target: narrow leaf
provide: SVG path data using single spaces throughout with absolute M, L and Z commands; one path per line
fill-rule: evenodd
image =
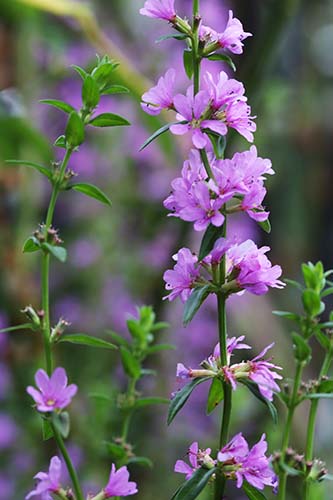
M 6 328 L 0 329 L 0 334 L 14 331 L 30 329 L 30 330 L 34 330 L 34 328 L 33 324 L 29 323 L 24 323 L 26 324 L 22 324 Z
M 210 253 L 213 248 L 215 243 L 220 236 L 221 238 L 221 231 L 222 233 L 221 227 L 217 227 L 211 224 L 210 224 L 206 230 L 203 237 L 200 248 L 199 252 L 199 256 L 198 258 L 200 262 L 203 258 L 204 258 Z
M 144 466 L 149 468 L 153 468 L 153 462 L 147 457 L 137 456 L 136 456 L 129 458 L 129 459 L 127 463 L 130 464 L 134 464 Z
M 30 237 L 24 242 L 23 247 L 22 249 L 23 253 L 31 253 L 37 251 L 41 248 L 40 243 L 33 235 L 32 237 Z
M 69 435 L 70 429 L 70 420 L 68 412 L 62 412 L 60 413 L 52 413 L 51 420 L 52 418 L 52 423 L 56 430 L 60 433 L 62 437 L 66 439 Z
M 67 251 L 64 247 L 56 246 L 52 245 L 48 243 L 42 243 L 41 246 L 44 250 L 46 250 L 61 262 L 63 263 L 66 261 L 67 257 Z
M 264 494 L 248 483 L 249 482 L 244 481 L 242 487 L 247 496 L 248 496 L 249 500 L 266 500 L 266 498 Z
M 157 344 L 155 345 L 150 347 L 146 349 L 147 354 L 153 354 L 157 353 L 161 351 L 170 350 L 175 350 L 176 348 L 174 345 L 170 344 Z
M 111 330 L 105 330 L 105 334 L 106 333 L 112 337 L 112 339 L 120 345 L 125 345 L 123 346 L 129 347 L 130 343 L 119 334 Z
M 66 142 L 70 147 L 74 148 L 78 146 L 83 143 L 84 139 L 84 126 L 81 118 L 76 111 L 72 111 L 69 116 L 69 118 L 66 126 L 65 135 Z
M 60 135 L 56 140 L 54 143 L 54 146 L 60 147 L 66 149 L 67 147 L 65 135 Z
M 174 124 L 183 123 L 181 122 L 172 122 L 174 123 L 170 123 L 163 126 L 152 134 L 144 143 L 140 148 L 139 152 L 140 151 L 141 151 L 145 148 L 152 142 L 157 138 L 164 133 L 169 130 L 170 127 Z
M 220 379 L 216 378 L 215 377 L 212 381 L 209 392 L 208 396 L 206 412 L 208 416 L 215 409 L 223 399 L 224 397 L 224 391 L 222 383 Z
M 41 102 L 41 103 L 49 105 L 54 107 L 69 114 L 73 111 L 75 111 L 75 108 L 69 104 L 63 101 L 54 99 L 44 99 L 39 101 Z
M 126 454 L 126 452 L 122 446 L 115 443 L 109 442 L 105 442 L 106 449 L 113 459 L 118 460 L 120 460 L 124 458 Z
M 185 404 L 189 398 L 195 388 L 200 384 L 209 380 L 212 377 L 205 377 L 203 378 L 196 378 L 186 385 L 176 393 L 172 400 L 171 400 L 169 408 L 167 422 L 169 426 L 175 417 Z
M 87 76 L 89 75 L 84 69 L 77 65 L 72 65 L 71 67 L 79 74 L 83 81 L 84 81 Z
M 159 404 L 169 404 L 169 399 L 161 397 L 144 397 L 146 398 L 141 398 L 137 400 L 135 404 L 135 408 L 141 408 L 147 406 Z
M 331 399 L 333 398 L 333 394 L 331 393 L 312 393 L 314 394 L 309 394 L 305 396 L 305 399 Z
M 100 95 L 98 85 L 95 79 L 89 74 L 85 79 L 82 88 L 82 100 L 86 109 L 91 110 L 95 108 L 98 104 L 100 99 Z
M 140 376 L 141 372 L 141 367 L 139 362 L 127 348 L 121 345 L 120 349 L 121 359 L 125 373 L 130 377 L 131 377 L 137 380 Z
M 274 424 L 277 424 L 278 420 L 278 415 L 277 410 L 274 404 L 270 401 L 264 397 L 263 397 L 258 388 L 257 384 L 247 379 L 239 379 L 239 383 L 240 382 L 248 388 L 257 399 L 266 405 L 271 415 Z
M 160 36 L 155 42 L 155 43 L 159 43 L 161 42 L 169 39 L 184 40 L 190 36 L 187 34 L 183 34 L 179 33 L 177 34 L 171 34 Z
M 299 315 L 288 311 L 283 311 L 276 310 L 272 311 L 272 313 L 277 316 L 284 317 L 284 318 L 298 322 L 300 320 L 300 316 Z
M 232 59 L 228 55 L 216 53 L 208 56 L 207 57 L 209 60 L 214 61 L 221 61 L 226 63 L 231 67 L 234 72 L 236 72 L 237 69 Z
M 191 79 L 193 75 L 193 59 L 192 50 L 185 49 L 183 55 L 183 62 L 185 71 L 188 78 Z
M 310 361 L 311 357 L 312 350 L 308 343 L 302 336 L 295 332 L 292 333 L 292 338 L 294 346 L 294 358 L 301 362 L 306 362 L 306 363 Z
M 72 189 L 85 195 L 95 199 L 99 201 L 104 204 L 111 206 L 111 201 L 108 197 L 101 189 L 94 185 L 89 183 L 78 183 L 70 185 L 68 189 Z
M 122 94 L 129 93 L 129 89 L 127 87 L 120 85 L 110 85 L 110 86 L 103 90 L 102 93 L 103 95 Z
M 111 113 L 101 113 L 103 114 L 98 115 L 88 122 L 88 124 L 97 127 L 101 127 L 122 126 L 127 126 L 131 124 L 124 118 L 118 115 Z
M 185 481 L 172 498 L 172 500 L 195 500 L 201 492 L 203 490 L 214 473 L 216 472 L 217 468 L 208 469 L 201 467 L 195 471 L 189 480 Z
M 285 278 L 284 281 L 288 284 L 297 288 L 298 290 L 303 291 L 303 288 L 301 284 L 295 280 Z
M 52 427 L 49 421 L 45 418 L 43 418 L 42 421 L 42 432 L 43 440 L 46 441 L 53 437 L 54 433 L 53 432 Z
M 20 165 L 32 168 L 37 171 L 41 173 L 51 180 L 53 175 L 51 171 L 46 167 L 34 162 L 23 160 L 6 160 L 6 163 L 14 165 Z
M 167 322 L 157 322 L 153 324 L 150 329 L 152 333 L 153 332 L 158 331 L 162 329 L 166 329 L 170 327 L 170 324 Z
M 208 284 L 202 287 L 195 288 L 188 299 L 185 304 L 183 316 L 183 324 L 186 325 L 191 321 L 203 303 L 210 293 L 211 285 Z
M 60 337 L 59 342 L 66 342 L 93 347 L 111 349 L 117 349 L 117 346 L 113 344 L 102 339 L 84 334 L 79 333 L 77 334 L 68 334 Z
M 257 223 L 265 232 L 269 234 L 271 231 L 271 225 L 269 219 L 264 220 L 266 221 L 257 221 Z

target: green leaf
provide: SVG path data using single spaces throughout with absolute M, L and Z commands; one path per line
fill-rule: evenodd
M 122 126 L 127 126 L 131 124 L 124 118 L 118 115 L 111 113 L 101 113 L 103 114 L 98 115 L 88 122 L 88 124 L 97 127 L 101 127 Z
M 31 253 L 40 250 L 41 246 L 39 241 L 38 241 L 36 237 L 32 236 L 31 236 L 24 242 L 22 250 L 23 253 Z
M 55 428 L 60 434 L 62 437 L 66 439 L 69 435 L 70 429 L 70 420 L 68 412 L 55 413 L 53 412 L 51 417 L 52 423 Z
M 144 466 L 149 468 L 153 468 L 153 462 L 147 457 L 139 456 L 135 456 L 128 459 L 127 464 L 134 464 Z
M 184 40 L 190 36 L 188 34 L 184 34 L 178 33 L 176 34 L 171 34 L 160 36 L 155 42 L 155 43 L 159 43 L 161 42 L 169 39 Z
M 296 477 L 297 476 L 304 476 L 304 472 L 288 465 L 283 462 L 280 463 L 280 464 L 283 470 L 290 476 Z
M 60 147 L 66 149 L 67 147 L 65 135 L 60 135 L 56 140 L 54 143 L 54 146 Z
M 328 379 L 326 380 L 322 380 L 317 388 L 317 392 L 320 393 L 333 393 L 333 379 Z
M 51 254 L 61 262 L 63 263 L 66 261 L 67 257 L 67 250 L 63 247 L 52 245 L 48 243 L 42 243 L 41 246 L 44 250 L 48 251 Z
M 46 418 L 42 418 L 42 432 L 43 440 L 46 441 L 53 437 L 54 435 L 52 427 L 50 423 Z
M 132 337 L 141 341 L 146 339 L 146 332 L 144 328 L 140 325 L 139 321 L 135 319 L 128 319 L 126 324 L 129 331 Z
M 175 350 L 176 348 L 174 345 L 170 344 L 156 344 L 156 345 L 149 347 L 146 351 L 147 355 L 154 354 L 162 351 L 169 350 Z
M 185 49 L 183 55 L 183 62 L 185 71 L 188 78 L 191 79 L 193 75 L 193 58 L 192 51 L 188 49 Z
M 299 315 L 288 311 L 283 311 L 276 310 L 272 311 L 272 313 L 277 316 L 281 317 L 298 322 L 299 322 L 300 318 L 300 316 Z
M 305 289 L 302 294 L 302 300 L 304 308 L 307 314 L 312 317 L 317 315 L 319 314 L 323 311 L 322 306 L 323 303 L 320 300 L 320 296 L 317 292 L 312 289 Z
M 84 81 L 87 76 L 89 76 L 89 75 L 84 69 L 77 65 L 71 65 L 71 66 L 81 77 L 83 81 Z
M 112 458 L 116 460 L 120 460 L 124 458 L 126 456 L 126 452 L 122 446 L 115 443 L 109 442 L 105 442 L 105 444 L 107 451 L 111 456 Z
M 169 123 L 163 126 L 152 134 L 143 144 L 140 148 L 139 151 L 141 151 L 145 148 L 152 142 L 157 138 L 164 133 L 169 130 L 169 129 L 172 125 L 182 123 L 187 123 L 185 122 L 177 122 L 179 121 L 175 122 Z
M 183 316 L 183 324 L 186 325 L 191 321 L 209 294 L 211 289 L 211 285 L 209 284 L 202 287 L 196 287 L 191 294 L 185 304 Z
M 264 220 L 266 221 L 257 221 L 257 223 L 265 232 L 269 234 L 271 231 L 271 225 L 269 219 Z
M 14 165 L 20 165 L 32 168 L 37 171 L 41 173 L 51 180 L 53 175 L 52 171 L 45 167 L 37 163 L 29 161 L 23 160 L 6 160 L 6 163 Z
M 122 345 L 128 347 L 130 346 L 129 342 L 125 339 L 119 334 L 111 330 L 105 330 L 105 334 L 106 333 L 111 336 L 114 341 L 115 341 L 120 345 Z
M 141 376 L 155 376 L 157 375 L 157 371 L 152 369 L 141 369 Z
M 70 113 L 67 123 L 65 133 L 66 144 L 72 148 L 76 147 L 83 143 L 84 139 L 84 125 L 81 118 L 76 111 Z
M 113 349 L 117 349 L 117 346 L 113 344 L 102 339 L 84 334 L 79 333 L 77 334 L 68 334 L 60 337 L 59 342 L 67 342 L 71 343 L 99 348 Z
M 141 372 L 141 367 L 139 362 L 127 348 L 123 346 L 120 346 L 120 351 L 122 364 L 125 372 L 128 376 L 133 378 L 136 380 L 140 378 Z
M 228 55 L 217 53 L 209 55 L 206 58 L 212 61 L 222 61 L 226 63 L 231 67 L 234 72 L 236 72 L 236 68 L 237 69 L 232 59 Z
M 302 336 L 295 332 L 294 333 L 293 331 L 292 336 L 294 351 L 294 355 L 295 359 L 302 363 L 307 363 L 310 361 L 312 352 L 311 348 L 308 343 Z
M 74 111 L 75 111 L 75 108 L 69 104 L 63 101 L 54 99 L 44 99 L 39 101 L 41 102 L 41 103 L 49 105 L 54 107 L 69 114 Z
M 207 227 L 207 228 L 202 239 L 198 257 L 199 261 L 203 260 L 211 251 L 213 248 L 215 243 L 220 236 L 221 238 L 221 234 L 222 232 L 221 227 L 217 227 L 211 224 Z
M 135 404 L 135 408 L 141 408 L 147 406 L 159 404 L 169 404 L 169 399 L 161 397 L 144 397 L 146 398 L 141 398 L 137 400 Z
M 106 63 L 98 65 L 92 72 L 92 77 L 95 79 L 99 86 L 100 90 L 101 90 L 107 85 L 108 85 L 112 77 L 112 74 L 117 67 L 119 63 L 107 62 Z
M 333 394 L 331 393 L 313 393 L 305 396 L 305 399 L 331 399 L 333 398 Z
M 106 394 L 102 393 L 92 392 L 93 393 L 88 393 L 88 397 L 91 398 L 99 400 L 104 402 L 113 403 L 115 402 L 114 398 Z
M 324 333 L 319 330 L 315 330 L 315 335 L 318 341 L 324 349 L 328 351 L 330 348 L 331 350 L 331 343 L 329 339 Z
M 95 108 L 98 104 L 100 99 L 99 87 L 95 79 L 89 74 L 84 80 L 82 88 L 82 101 L 86 109 L 91 110 Z
M 158 331 L 162 329 L 166 329 L 170 327 L 170 324 L 167 322 L 157 322 L 153 324 L 150 329 L 152 333 L 153 332 Z
M 185 481 L 172 498 L 172 500 L 195 500 L 201 492 L 203 490 L 214 473 L 216 472 L 217 468 L 208 469 L 201 467 L 195 471 L 189 480 Z
M 248 483 L 249 482 L 244 481 L 243 484 L 242 488 L 250 500 L 266 500 L 266 498 L 264 494 L 258 490 Z
M 277 410 L 274 404 L 270 401 L 264 397 L 263 397 L 258 388 L 257 384 L 256 384 L 248 379 L 243 378 L 245 379 L 239 379 L 239 382 L 246 386 L 252 393 L 257 399 L 266 405 L 271 415 L 274 424 L 277 424 L 278 420 L 278 415 Z
M 76 184 L 71 184 L 68 188 L 68 189 L 72 189 L 85 195 L 95 199 L 99 201 L 104 204 L 111 206 L 111 201 L 108 197 L 101 189 L 94 185 L 89 183 L 74 183 Z
M 24 323 L 26 324 L 22 324 L 14 326 L 1 329 L 0 330 L 0 334 L 2 333 L 6 333 L 14 331 L 30 329 L 28 330 L 34 330 L 35 328 L 33 324 L 31 323 Z
M 205 377 L 203 378 L 196 378 L 186 385 L 176 393 L 172 400 L 171 400 L 169 408 L 167 422 L 169 426 L 175 417 L 185 404 L 189 398 L 193 391 L 198 385 L 211 379 L 211 377 Z
M 208 135 L 213 146 L 214 152 L 217 159 L 223 159 L 225 150 L 227 143 L 227 141 L 226 136 L 222 136 L 217 134 L 213 132 L 208 129 L 205 129 L 206 134 Z
M 301 284 L 295 280 L 293 280 L 285 278 L 284 281 L 288 284 L 297 288 L 298 290 L 303 291 L 303 288 Z
M 102 91 L 102 95 L 122 94 L 129 93 L 129 89 L 126 87 L 122 85 L 110 85 Z
M 224 397 L 224 391 L 223 386 L 221 380 L 215 377 L 212 381 L 209 391 L 206 412 L 208 416 L 219 404 L 223 399 Z

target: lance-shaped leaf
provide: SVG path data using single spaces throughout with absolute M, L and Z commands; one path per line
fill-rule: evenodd
M 84 126 L 81 118 L 76 111 L 72 111 L 69 116 L 66 127 L 65 134 L 66 144 L 72 148 L 75 148 L 84 142 Z
M 190 36 L 188 34 L 184 34 L 178 33 L 176 34 L 170 34 L 161 36 L 157 39 L 156 39 L 155 43 L 159 43 L 161 42 L 169 39 L 184 40 Z
M 85 79 L 83 83 L 82 90 L 82 100 L 86 109 L 91 110 L 95 108 L 98 105 L 100 97 L 99 88 L 97 83 L 95 79 L 89 74 Z
M 266 500 L 266 496 L 260 491 L 258 490 L 250 484 L 248 482 L 244 481 L 242 487 L 244 491 L 249 499 L 250 500 Z
M 52 427 L 48 419 L 44 418 L 42 418 L 42 433 L 43 441 L 46 441 L 53 437 L 54 435 Z
M 302 294 L 302 300 L 304 308 L 308 315 L 312 317 L 317 315 L 324 311 L 325 306 L 324 304 L 320 299 L 320 295 L 317 293 L 312 289 L 305 289 Z
M 177 348 L 173 345 L 171 344 L 157 344 L 148 348 L 147 347 L 146 353 L 149 354 L 154 354 L 162 351 L 169 350 L 174 350 Z
M 266 405 L 270 413 L 273 420 L 274 424 L 277 424 L 278 420 L 278 415 L 277 410 L 274 404 L 263 396 L 262 395 L 259 390 L 257 384 L 256 384 L 248 379 L 239 379 L 239 383 L 240 382 L 248 388 L 257 399 Z
M 3 333 L 13 332 L 14 331 L 25 330 L 29 329 L 30 330 L 34 330 L 35 328 L 33 324 L 31 323 L 24 323 L 26 324 L 22 324 L 14 326 L 1 329 L 0 330 L 0 334 Z
M 294 355 L 295 359 L 302 363 L 308 363 L 311 359 L 312 350 L 307 341 L 299 334 L 293 331 L 292 336 L 294 351 Z
M 141 398 L 137 400 L 135 404 L 135 408 L 141 408 L 152 405 L 161 404 L 169 404 L 169 399 L 161 397 L 144 397 L 146 398 Z
M 42 243 L 41 246 L 42 248 L 51 254 L 61 262 L 63 263 L 66 261 L 67 257 L 67 251 L 64 247 L 52 245 L 48 243 Z
M 266 221 L 257 221 L 257 223 L 265 232 L 269 234 L 271 231 L 271 225 L 269 219 L 264 220 Z
M 87 196 L 95 199 L 99 201 L 104 204 L 111 206 L 111 201 L 108 197 L 101 189 L 94 185 L 89 183 L 74 183 L 76 184 L 72 184 L 66 189 L 72 189 L 83 194 Z
M 209 294 L 211 289 L 211 285 L 209 284 L 202 287 L 197 287 L 195 288 L 186 302 L 184 307 L 183 320 L 183 324 L 186 325 L 191 321 Z
M 272 313 L 277 316 L 281 317 L 294 321 L 299 322 L 301 318 L 300 317 L 298 314 L 287 311 L 283 311 L 276 310 L 272 311 Z
M 84 81 L 87 76 L 89 75 L 84 69 L 77 65 L 71 65 L 72 68 L 79 74 L 83 81 Z
M 60 433 L 60 435 L 66 439 L 69 435 L 70 429 L 70 420 L 68 412 L 62 412 L 58 414 L 58 413 L 53 412 L 51 418 L 53 428 Z
M 75 108 L 69 104 L 61 100 L 51 99 L 42 99 L 44 100 L 40 100 L 41 103 L 49 105 L 54 107 L 64 112 L 69 114 L 73 111 L 75 111 Z
M 31 253 L 40 250 L 41 246 L 40 243 L 36 237 L 32 236 L 31 236 L 24 242 L 23 247 L 22 249 L 23 253 Z
M 183 62 L 185 71 L 188 78 L 191 79 L 193 75 L 193 57 L 192 50 L 186 49 L 185 48 L 183 55 Z
M 126 454 L 126 452 L 123 446 L 110 442 L 104 442 L 105 445 L 108 453 L 113 459 L 118 460 L 125 458 Z
M 210 253 L 213 248 L 215 243 L 219 237 L 221 237 L 222 230 L 221 227 L 217 227 L 211 224 L 207 227 L 207 228 L 202 239 L 198 258 L 200 262 L 203 258 L 204 258 Z
M 175 417 L 185 404 L 189 398 L 195 388 L 200 384 L 211 379 L 211 377 L 204 377 L 202 378 L 194 378 L 191 382 L 187 384 L 181 389 L 177 391 L 170 403 L 167 422 L 169 426 Z
M 98 115 L 88 122 L 88 124 L 93 126 L 96 127 L 102 127 L 123 126 L 127 126 L 131 124 L 124 118 L 118 115 L 111 113 L 103 113 L 99 115 Z
M 139 362 L 127 348 L 121 345 L 120 349 L 121 359 L 124 370 L 127 375 L 135 379 L 139 379 L 141 374 L 141 367 Z
M 122 85 L 118 85 L 114 84 L 109 86 L 101 92 L 104 95 L 120 94 L 129 93 L 129 89 L 126 87 Z
M 23 160 L 6 160 L 6 163 L 13 165 L 20 165 L 28 167 L 33 169 L 44 175 L 49 179 L 51 180 L 53 175 L 52 171 L 45 167 L 37 163 L 29 161 Z
M 206 412 L 209 415 L 219 404 L 223 399 L 224 397 L 224 391 L 222 381 L 218 378 L 214 377 L 212 381 L 209 392 L 208 396 Z
M 129 342 L 125 339 L 119 334 L 111 330 L 105 330 L 105 334 L 106 333 L 111 336 L 112 339 L 120 345 L 125 345 L 123 346 L 128 347 L 130 346 Z
M 130 458 L 129 458 L 127 463 L 130 464 L 134 464 L 139 465 L 150 468 L 153 468 L 153 462 L 147 457 L 139 456 L 135 456 Z
M 231 67 L 234 72 L 236 72 L 236 68 L 237 69 L 232 59 L 228 55 L 217 53 L 213 53 L 215 54 L 208 55 L 207 58 L 212 61 L 221 61 L 226 63 Z
M 145 148 L 152 142 L 161 135 L 167 131 L 168 131 L 171 126 L 175 124 L 184 124 L 188 122 L 184 121 L 178 122 L 179 121 L 175 122 L 169 123 L 163 126 L 152 134 L 143 144 L 140 148 L 139 151 L 141 151 Z
M 66 139 L 65 135 L 61 135 L 55 140 L 54 145 L 55 146 L 60 147 L 64 149 L 68 148 L 67 147 Z
M 60 337 L 59 342 L 66 342 L 93 347 L 100 348 L 113 349 L 117 349 L 117 346 L 111 343 L 99 338 L 91 336 L 84 334 L 79 333 L 75 334 L 67 334 Z
M 207 469 L 202 467 L 196 470 L 193 474 L 190 479 L 185 482 L 181 486 L 176 492 L 172 498 L 172 500 L 195 500 L 203 490 L 214 473 L 216 472 L 217 468 Z

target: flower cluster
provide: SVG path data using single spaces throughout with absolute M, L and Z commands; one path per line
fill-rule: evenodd
M 212 355 L 202 362 L 200 369 L 193 369 L 185 366 L 181 363 L 177 363 L 177 370 L 176 374 L 177 380 L 188 380 L 192 378 L 207 377 L 218 377 L 231 385 L 234 390 L 237 388 L 237 382 L 241 382 L 246 379 L 255 383 L 263 397 L 270 401 L 273 401 L 273 394 L 280 392 L 280 388 L 275 381 L 283 378 L 276 371 L 282 368 L 271 363 L 269 359 L 265 361 L 264 357 L 268 351 L 274 344 L 267 346 L 261 353 L 250 360 L 232 364 L 231 357 L 234 350 L 239 349 L 252 349 L 248 344 L 243 343 L 244 336 L 229 338 L 227 342 L 228 364 L 223 367 L 220 354 L 220 345 L 217 344 Z
M 224 223 L 225 217 L 224 213 L 240 211 L 246 212 L 253 219 L 257 221 L 266 221 L 270 213 L 265 211 L 262 205 L 266 192 L 264 184 L 266 174 L 274 174 L 270 160 L 258 157 L 256 147 L 252 146 L 248 151 L 237 153 L 231 159 L 219 160 L 209 153 L 208 157 L 213 177 L 209 178 L 206 172 L 198 151 L 193 149 L 190 153 L 189 159 L 184 162 L 181 177 L 175 179 L 172 183 L 172 192 L 164 202 L 164 206 L 172 212 L 170 215 L 181 218 L 182 220 L 194 222 L 194 229 L 198 231 L 205 230 L 209 224 L 219 227 Z M 238 201 L 228 208 L 224 205 L 233 199 Z
M 172 292 L 165 297 L 171 301 L 179 296 L 185 302 L 195 287 L 211 283 L 216 286 L 212 281 L 205 279 L 204 272 L 208 274 L 210 279 L 213 275 L 213 270 L 221 261 L 225 255 L 226 261 L 226 276 L 225 283 L 218 284 L 226 294 L 238 292 L 246 290 L 255 295 L 264 295 L 270 287 L 281 288 L 285 285 L 279 278 L 282 272 L 281 267 L 277 265 L 273 266 L 265 254 L 271 249 L 267 246 L 258 248 L 252 240 L 247 240 L 240 244 L 232 242 L 224 238 L 220 238 L 216 242 L 212 251 L 201 261 L 186 248 L 182 248 L 173 258 L 177 263 L 172 270 L 164 272 L 164 280 L 166 284 L 166 289 Z

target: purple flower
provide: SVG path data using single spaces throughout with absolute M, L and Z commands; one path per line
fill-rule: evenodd
M 38 411 L 43 412 L 50 412 L 63 409 L 70 404 L 72 397 L 77 393 L 77 386 L 74 384 L 67 386 L 68 379 L 65 370 L 59 367 L 54 370 L 54 371 L 50 378 L 44 370 L 40 369 L 36 372 L 35 379 L 36 384 L 39 390 L 36 389 L 30 385 L 27 389 L 28 394 L 32 396 L 37 406 Z
M 112 464 L 111 472 L 107 486 L 104 489 L 105 498 L 110 498 L 116 496 L 128 496 L 136 494 L 138 491 L 136 482 L 129 481 L 129 474 L 128 470 L 126 466 L 120 467 L 117 471 L 114 464 Z
M 191 378 L 191 374 L 192 370 L 189 368 L 185 367 L 182 363 L 178 363 L 177 365 L 176 376 L 177 380 L 187 380 Z
M 200 272 L 196 265 L 198 258 L 187 248 L 183 248 L 178 251 L 178 253 L 172 257 L 177 262 L 173 269 L 174 270 L 167 270 L 164 274 L 163 278 L 166 283 L 165 289 L 171 290 L 171 293 L 163 298 L 171 301 L 180 296 L 184 303 L 189 297 Z
M 262 490 L 266 485 L 276 489 L 277 483 L 277 479 L 275 474 L 270 466 L 270 457 L 266 457 L 267 447 L 267 443 L 265 440 L 265 434 L 263 434 L 259 442 L 253 446 L 250 450 L 246 441 L 240 432 L 218 453 L 218 461 L 222 466 L 222 470 L 228 479 L 236 479 L 237 488 L 241 488 L 244 480 L 245 480 L 256 488 Z M 228 467 L 227 471 L 223 469 L 224 462 Z
M 178 460 L 175 465 L 174 471 L 178 473 L 185 474 L 186 480 L 190 479 L 194 472 L 204 464 L 208 464 L 214 465 L 215 463 L 210 456 L 211 450 L 210 448 L 204 450 L 200 450 L 197 442 L 193 442 L 189 448 L 187 453 L 189 458 L 190 465 L 182 460 Z
M 229 17 L 227 25 L 225 29 L 222 33 L 217 33 L 217 40 L 222 48 L 227 49 L 231 52 L 235 54 L 242 54 L 243 50 L 243 45 L 242 41 L 253 34 L 244 31 L 242 24 L 237 18 L 233 18 L 233 12 L 229 9 Z
M 266 353 L 270 349 L 274 346 L 274 342 L 268 346 L 257 356 L 248 362 L 250 367 L 249 375 L 249 379 L 256 383 L 260 392 L 264 397 L 270 401 L 274 400 L 273 399 L 273 393 L 280 392 L 280 388 L 275 381 L 276 380 L 284 378 L 273 370 L 279 370 L 283 369 L 279 366 L 275 365 L 267 360 L 262 360 Z
M 153 87 L 147 92 L 143 94 L 141 106 L 143 110 L 147 113 L 151 115 L 156 115 L 160 113 L 163 109 L 173 109 L 173 104 L 175 81 L 176 74 L 175 70 L 171 68 L 167 71 L 165 75 L 159 78 L 157 85 Z
M 166 20 L 170 22 L 174 21 L 176 17 L 176 13 L 174 7 L 174 0 L 146 0 L 144 7 L 140 9 L 140 14 L 153 18 L 156 18 Z
M 61 488 L 60 482 L 61 468 L 61 463 L 60 459 L 56 455 L 51 459 L 48 473 L 42 472 L 38 473 L 33 477 L 39 481 L 39 482 L 34 490 L 33 490 L 26 496 L 26 500 L 30 499 L 31 497 L 40 495 L 41 500 L 52 500 L 50 493 L 57 493 Z

